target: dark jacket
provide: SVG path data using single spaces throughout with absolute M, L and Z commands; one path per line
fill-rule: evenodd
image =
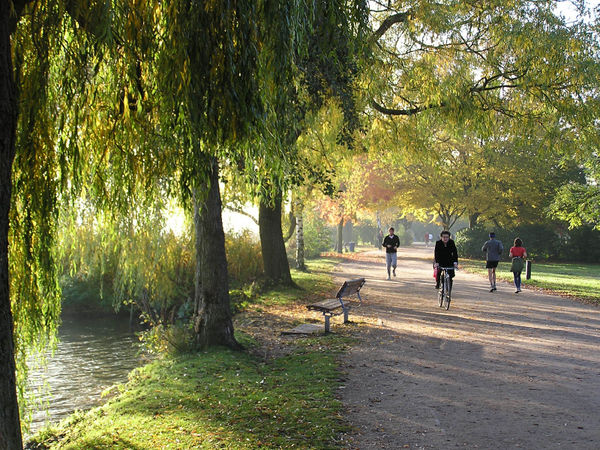
M 456 246 L 453 240 L 449 238 L 447 245 L 445 245 L 441 239 L 436 242 L 434 253 L 435 262 L 439 264 L 442 267 L 453 267 L 454 262 L 458 263 L 458 255 Z
M 400 245 L 399 237 L 396 235 L 391 236 L 387 235 L 384 239 L 382 244 L 386 249 L 386 253 L 396 253 L 397 249 Z M 388 248 L 387 245 L 392 245 L 392 248 Z

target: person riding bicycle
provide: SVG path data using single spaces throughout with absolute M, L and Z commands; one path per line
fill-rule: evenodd
M 444 229 L 440 234 L 440 240 L 436 241 L 434 253 L 434 266 L 436 269 L 436 289 L 440 289 L 440 278 L 441 272 L 440 267 L 446 267 L 444 268 L 452 267 L 456 268 L 458 265 L 458 254 L 456 246 L 454 242 L 450 237 L 450 232 Z M 448 272 L 450 279 L 449 291 L 452 287 L 452 279 L 455 274 L 455 270 L 451 268 Z

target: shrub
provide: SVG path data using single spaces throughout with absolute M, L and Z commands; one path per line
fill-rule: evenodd
M 225 237 L 225 243 L 228 266 L 228 270 L 232 285 L 237 286 L 241 286 L 250 283 L 262 275 L 263 271 L 262 253 L 259 238 L 247 228 L 238 233 L 228 233 Z
M 597 262 L 597 257 L 600 253 L 600 232 L 587 228 L 576 229 L 560 235 L 556 232 L 556 228 L 550 224 L 537 224 L 521 226 L 511 230 L 495 229 L 496 238 L 502 242 L 505 249 L 503 259 L 508 259 L 508 253 L 516 237 L 521 238 L 529 258 L 540 260 L 561 260 L 587 262 Z M 474 228 L 461 230 L 456 233 L 456 243 L 460 257 L 482 259 L 484 255 L 481 248 L 484 242 L 489 239 L 488 234 L 492 229 L 479 226 Z
M 195 342 L 195 336 L 190 324 L 178 323 L 169 325 L 158 324 L 140 333 L 140 339 L 143 346 L 148 352 L 156 354 L 165 354 L 174 355 L 190 353 L 196 349 Z
M 331 237 L 331 228 L 327 226 L 323 220 L 319 218 L 304 220 L 305 258 L 316 258 L 323 252 L 330 250 L 332 242 Z
M 562 252 L 560 256 L 566 260 L 599 264 L 600 252 L 600 230 L 595 230 L 591 227 L 582 227 L 570 231 L 563 235 Z

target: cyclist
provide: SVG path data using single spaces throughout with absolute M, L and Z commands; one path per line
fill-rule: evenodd
M 438 267 L 452 267 L 456 268 L 458 265 L 458 255 L 456 246 L 454 242 L 450 237 L 450 232 L 444 229 L 440 234 L 440 240 L 437 241 L 435 245 L 434 256 L 434 266 L 436 270 L 436 289 L 440 289 L 440 279 L 441 271 Z M 452 287 L 452 279 L 455 274 L 455 270 L 451 268 L 448 272 L 450 279 L 449 292 Z

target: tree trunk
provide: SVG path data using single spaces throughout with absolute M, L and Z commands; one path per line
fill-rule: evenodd
M 18 111 L 17 106 L 17 88 L 14 81 L 10 41 L 10 26 L 11 8 L 12 2 L 2 1 L 0 5 L 0 449 L 22 449 L 22 442 L 19 413 L 17 400 L 13 334 L 13 321 L 10 300 L 8 264 L 8 245 L 9 213 L 11 201 L 11 192 L 12 166 L 15 154 L 15 141 Z
M 296 255 L 296 269 L 304 271 L 307 269 L 305 264 L 304 251 L 304 242 L 303 219 L 303 202 L 300 200 L 296 200 L 296 240 L 297 244 Z
M 194 326 L 196 342 L 199 348 L 205 348 L 214 345 L 223 345 L 237 349 L 241 348 L 240 344 L 235 340 L 229 294 L 227 263 L 225 249 L 225 240 L 222 222 L 218 162 L 216 158 L 207 158 L 207 164 L 210 166 L 207 177 L 194 192 L 194 219 L 196 235 L 195 309 Z
M 287 232 L 284 237 L 283 235 L 284 243 L 288 242 L 288 241 L 294 233 L 295 230 L 297 225 L 296 216 L 293 210 L 292 209 L 289 213 L 289 225 L 288 232 Z
M 277 192 L 273 201 L 270 205 L 266 199 L 261 199 L 259 206 L 259 232 L 261 244 L 264 272 L 267 278 L 276 282 L 290 285 L 293 284 L 292 280 L 283 237 L 281 220 L 282 200 L 282 192 Z
M 343 233 L 344 219 L 342 218 L 341 217 L 340 221 L 337 226 L 337 236 L 336 251 L 339 253 L 343 253 Z
M 469 214 L 468 221 L 469 219 L 469 228 L 471 228 L 471 229 L 477 226 L 478 221 L 479 213 L 472 213 L 474 214 Z

